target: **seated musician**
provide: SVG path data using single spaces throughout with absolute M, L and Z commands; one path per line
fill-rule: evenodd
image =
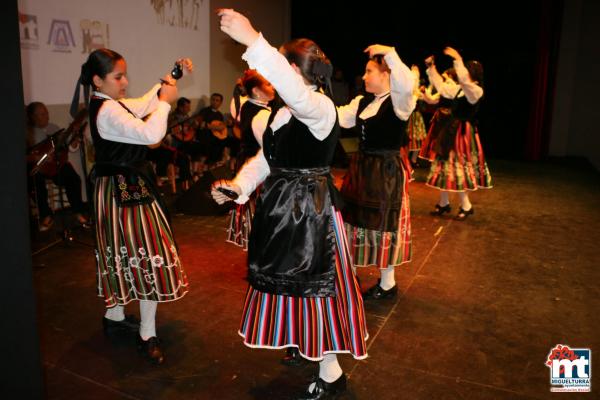
M 32 179 L 35 190 L 40 222 L 40 231 L 46 231 L 53 225 L 52 211 L 48 203 L 48 195 L 46 185 L 46 179 L 50 179 L 56 184 L 65 188 L 69 203 L 76 216 L 78 222 L 83 225 L 88 224 L 88 219 L 84 216 L 85 206 L 82 200 L 81 179 L 68 160 L 68 152 L 79 151 L 80 137 L 64 137 L 62 144 L 66 147 L 62 148 L 59 142 L 56 151 L 41 163 L 39 169 L 33 174 Z M 27 145 L 30 150 L 27 158 L 30 165 L 30 171 L 40 159 L 47 151 L 52 149 L 51 144 L 48 148 L 43 148 L 42 142 L 51 140 L 50 136 L 59 131 L 58 126 L 49 122 L 49 114 L 45 105 L 40 102 L 33 102 L 26 106 L 27 128 Z M 73 138 L 68 145 L 68 150 L 64 141 Z
M 178 150 L 176 162 L 179 172 L 179 178 L 182 182 L 182 186 L 185 191 L 189 186 L 189 180 L 191 179 L 190 160 L 192 161 L 192 169 L 195 171 L 203 171 L 205 158 L 203 153 L 201 144 L 196 140 L 196 129 L 199 125 L 200 117 L 197 115 L 189 116 L 191 108 L 191 101 L 184 97 L 179 97 L 176 108 L 169 116 L 167 137 L 171 142 L 172 146 Z
M 200 128 L 197 132 L 198 139 L 202 145 L 203 151 L 207 159 L 207 163 L 209 166 L 217 164 L 221 162 L 223 158 L 223 152 L 226 144 L 227 134 L 227 128 L 224 116 L 219 110 L 223 102 L 223 95 L 219 93 L 213 93 L 210 98 L 210 106 L 204 108 L 198 113 L 201 120 Z

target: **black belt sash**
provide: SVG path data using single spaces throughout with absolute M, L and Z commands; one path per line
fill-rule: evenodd
M 271 168 L 271 172 L 263 184 L 254 216 L 248 252 L 248 280 L 254 289 L 273 294 L 300 297 L 335 297 L 335 257 L 336 246 L 332 210 L 334 190 L 328 167 L 303 169 Z

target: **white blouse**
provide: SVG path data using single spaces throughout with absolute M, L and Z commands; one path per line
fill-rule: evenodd
M 107 99 L 100 108 L 97 118 L 97 126 L 99 135 L 104 139 L 124 143 L 147 145 L 159 143 L 166 134 L 167 126 L 167 121 L 171 106 L 167 103 L 158 99 L 157 93 L 161 84 L 157 84 L 140 98 L 119 99 L 136 117 L 132 115 L 115 100 L 101 92 L 92 92 L 95 96 Z M 150 115 L 145 121 L 140 118 Z
M 457 83 L 451 80 L 444 81 L 434 65 L 430 66 L 426 71 L 430 81 L 435 87 L 438 93 L 443 97 L 450 99 L 454 99 L 461 88 L 462 88 L 462 93 L 458 94 L 458 97 L 466 96 L 468 103 L 475 104 L 483 95 L 483 89 L 476 83 L 472 81 L 462 59 L 453 61 L 454 66 L 459 82 Z
M 284 56 L 268 43 L 260 33 L 257 40 L 248 47 L 242 58 L 247 61 L 249 67 L 255 69 L 271 83 L 287 106 L 280 108 L 274 117 L 270 127 L 274 131 L 288 123 L 292 116 L 306 125 L 315 138 L 323 141 L 331 132 L 336 122 L 336 109 L 332 100 L 322 93 L 316 91 L 316 87 L 305 83 L 303 78 L 294 70 Z M 256 156 L 249 160 L 238 173 L 233 182 L 241 188 L 243 194 L 235 201 L 239 203 L 246 203 L 248 197 L 265 178 L 271 173 L 261 148 Z M 255 119 L 259 125 L 262 119 Z M 264 121 L 265 130 L 267 121 Z
M 359 117 L 364 120 L 376 115 L 382 103 L 391 95 L 394 112 L 398 118 L 405 121 L 409 118 L 416 105 L 416 99 L 414 95 L 415 77 L 411 70 L 402 61 L 394 49 L 383 57 L 390 68 L 390 92 L 379 95 L 362 111 Z M 364 97 L 360 95 L 355 98 L 346 106 L 341 106 L 337 108 L 340 126 L 344 128 L 351 128 L 355 126 L 356 120 L 356 115 L 360 101 Z

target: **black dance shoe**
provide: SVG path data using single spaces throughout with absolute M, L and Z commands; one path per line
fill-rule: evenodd
M 140 322 L 135 316 L 131 315 L 127 315 L 124 320 L 120 321 L 116 321 L 103 317 L 102 323 L 105 336 L 109 337 L 122 336 L 138 333 L 140 326 Z
M 453 218 L 458 221 L 463 221 L 470 215 L 474 214 L 474 208 L 472 207 L 468 210 L 466 211 L 461 207 L 459 210 L 458 214 Z
M 441 206 L 438 204 L 435 205 L 435 210 L 430 212 L 430 215 L 435 216 L 440 216 L 444 214 L 445 213 L 449 213 L 451 210 L 450 204 L 444 205 L 446 206 Z
M 309 389 L 303 394 L 296 398 L 296 400 L 314 400 L 335 399 L 345 391 L 347 382 L 345 374 L 344 373 L 335 381 L 330 383 L 326 382 L 319 377 L 309 385 Z M 315 386 L 311 388 L 313 382 Z
M 376 285 L 367 290 L 363 295 L 363 299 L 369 299 L 378 300 L 396 298 L 398 290 L 396 285 L 389 289 L 385 290 L 380 286 L 379 281 Z
M 305 360 L 300 354 L 298 348 L 294 347 L 287 347 L 286 350 L 286 354 L 281 360 L 281 364 L 288 366 L 299 366 L 305 364 Z
M 151 362 L 156 365 L 160 365 L 164 363 L 164 355 L 160 347 L 160 343 L 158 338 L 154 336 L 147 340 L 143 340 L 138 334 L 137 338 L 138 344 L 138 350 L 145 356 L 150 359 Z

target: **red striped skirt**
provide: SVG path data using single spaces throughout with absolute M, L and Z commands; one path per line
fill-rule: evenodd
M 345 227 L 354 266 L 359 267 L 375 266 L 381 269 L 386 269 L 392 266 L 397 266 L 404 263 L 410 262 L 412 255 L 411 226 L 410 213 L 410 203 L 408 190 L 409 180 L 409 172 L 403 168 L 404 179 L 401 210 L 398 222 L 398 229 L 394 232 L 382 232 L 354 226 L 346 223 Z
M 365 342 L 368 336 L 362 296 L 352 270 L 341 214 L 334 211 L 334 226 L 337 247 L 336 258 L 336 266 L 335 297 L 297 297 L 271 294 L 259 291 L 249 286 L 246 294 L 239 333 L 244 339 L 244 344 L 253 348 L 279 349 L 289 347 L 297 347 L 301 355 L 309 360 L 320 361 L 326 353 L 349 353 L 356 359 L 366 358 L 367 354 Z
M 163 211 L 155 200 L 151 203 L 124 207 L 119 207 L 113 197 L 113 180 L 109 177 L 100 177 L 96 179 L 95 195 L 96 233 L 97 290 L 99 296 L 104 298 L 106 307 L 126 304 L 133 300 L 148 300 L 163 302 L 176 300 L 184 296 L 188 290 L 188 281 L 179 259 L 171 228 Z
M 442 190 L 460 192 L 467 191 L 471 191 L 484 188 L 487 189 L 492 188 L 492 182 L 490 173 L 485 159 L 483 149 L 479 137 L 477 129 L 469 122 L 461 122 L 458 132 L 455 138 L 454 147 L 450 150 L 447 160 L 436 154 L 432 162 L 430 171 L 426 181 L 426 185 Z
M 414 110 L 412 114 L 411 114 L 407 123 L 407 131 L 409 138 L 408 151 L 415 151 L 420 150 L 423 140 L 426 138 L 427 134 L 424 121 L 422 114 L 418 110 Z

